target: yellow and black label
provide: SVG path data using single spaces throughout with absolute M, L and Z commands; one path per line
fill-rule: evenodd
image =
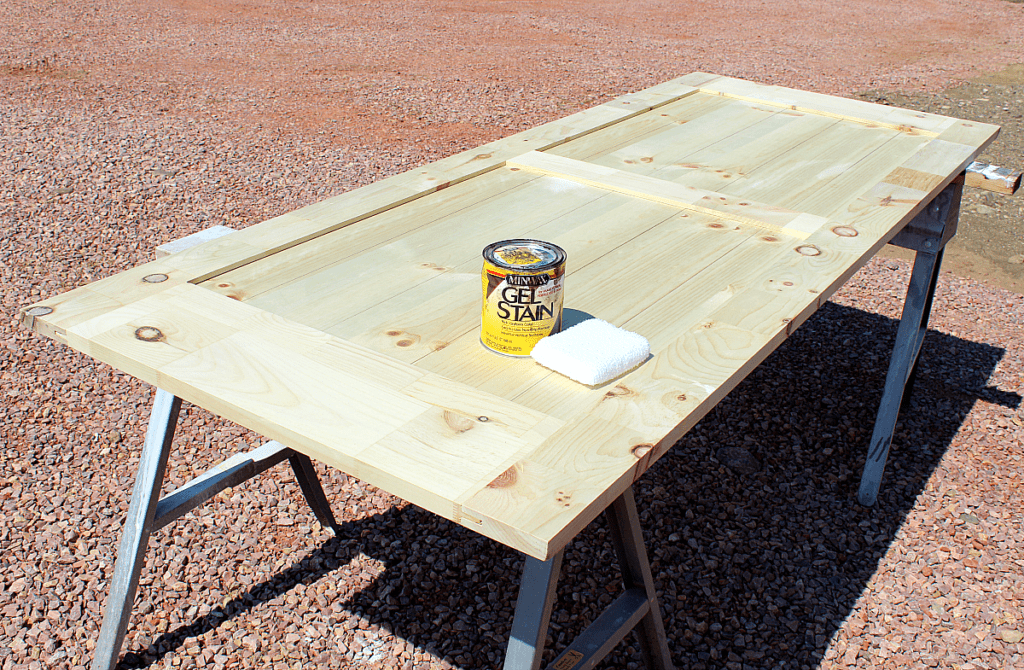
M 559 332 L 561 325 L 565 263 L 565 252 L 555 245 L 534 240 L 509 240 L 490 245 L 484 250 L 482 323 L 481 342 L 489 349 L 509 356 L 529 356 L 535 343 L 547 335 Z

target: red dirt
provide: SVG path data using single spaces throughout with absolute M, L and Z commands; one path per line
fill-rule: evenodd
M 88 8 L 54 3 L 16 2 L 7 19 L 22 28 L 0 45 L 0 67 L 32 69 L 44 60 L 53 73 L 94 88 L 130 86 L 144 96 L 159 93 L 168 115 L 186 119 L 202 118 L 299 133 L 324 132 L 341 142 L 426 142 L 441 149 L 445 144 L 471 145 L 696 69 L 830 93 L 847 93 L 864 88 L 931 89 L 1024 59 L 1024 10 L 1001 0 L 943 2 L 875 0 L 848 3 L 739 1 L 678 3 L 590 1 L 476 2 L 304 2 L 265 0 L 208 3 L 99 0 Z

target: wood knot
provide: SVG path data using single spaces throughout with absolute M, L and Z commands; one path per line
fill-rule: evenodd
M 795 248 L 795 250 L 802 255 L 807 256 L 817 256 L 821 254 L 821 250 L 814 245 L 801 245 Z
M 446 342 L 435 342 L 431 344 L 431 349 L 436 352 L 441 350 L 447 347 L 450 344 Z
M 164 334 L 157 328 L 148 326 L 144 326 L 136 329 L 134 333 L 135 338 L 141 341 L 150 342 L 155 342 L 164 340 Z
M 770 242 L 775 242 L 779 239 L 773 236 L 765 236 L 761 238 L 763 241 Z
M 396 341 L 395 345 L 403 348 L 412 346 L 416 344 L 420 341 L 420 337 L 397 329 L 393 329 L 384 332 L 390 337 L 399 337 L 403 338 Z
M 157 273 L 153 274 L 147 275 L 142 278 L 142 282 L 155 284 L 156 283 L 162 283 L 168 279 L 168 275 L 161 273 Z
M 443 415 L 445 422 L 455 433 L 460 434 L 464 433 L 474 428 L 475 422 L 469 418 L 465 416 L 449 410 L 444 410 Z
M 724 227 L 722 224 L 716 223 L 707 224 L 709 228 L 717 229 L 720 229 Z
M 832 228 L 832 232 L 837 235 L 841 237 L 854 237 L 858 236 L 859 232 L 855 228 L 848 226 L 836 226 Z
M 687 395 L 685 394 L 680 394 L 676 396 L 676 400 L 681 402 L 685 402 L 687 399 Z
M 43 316 L 50 314 L 54 311 L 52 307 L 46 306 L 35 306 L 27 309 L 25 312 L 28 316 L 36 317 Z
M 513 487 L 517 481 L 518 476 L 516 467 L 513 465 L 499 475 L 493 480 L 487 484 L 487 488 L 492 488 L 499 489 Z
M 611 398 L 621 396 L 635 395 L 635 392 L 623 385 L 619 384 L 605 394 L 605 398 Z
M 475 156 L 473 160 L 481 160 L 489 158 L 491 158 L 493 154 L 491 153 L 482 153 Z
M 644 163 L 649 163 L 653 162 L 654 159 L 651 157 L 644 157 L 640 158 L 640 161 Z
M 637 444 L 631 447 L 630 452 L 638 459 L 642 459 L 653 449 L 654 445 L 647 443 L 640 443 L 642 444 Z

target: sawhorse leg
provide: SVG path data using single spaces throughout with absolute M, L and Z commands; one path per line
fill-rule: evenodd
M 321 524 L 338 534 L 338 527 L 310 458 L 276 442 L 269 442 L 250 452 L 237 454 L 161 499 L 160 494 L 181 403 L 180 399 L 167 392 L 157 389 L 130 504 L 120 544 L 100 634 L 94 654 L 92 670 L 112 670 L 116 665 L 126 632 L 149 539 L 152 533 L 179 518 L 226 488 L 237 485 L 286 459 L 290 461 L 301 489 Z
M 916 251 L 914 265 L 880 404 L 859 489 L 858 500 L 863 506 L 872 506 L 877 498 L 899 412 L 907 405 L 916 372 L 917 361 L 925 335 L 945 245 L 956 232 L 963 181 L 962 176 L 948 186 L 890 242 L 895 245 Z
M 605 512 L 623 576 L 624 592 L 556 658 L 551 667 L 557 670 L 584 670 L 595 667 L 631 630 L 636 630 L 645 664 L 651 670 L 669 670 L 673 668 L 631 486 Z M 556 597 L 556 589 L 563 551 L 545 562 L 527 556 L 503 670 L 539 670 L 552 607 Z

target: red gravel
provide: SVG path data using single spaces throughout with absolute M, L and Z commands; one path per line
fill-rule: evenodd
M 929 91 L 1024 58 L 1024 6 L 996 0 L 817 2 L 324 2 L 170 3 L 94 1 L 82 4 L 13 0 L 0 32 L 0 294 L 7 316 L 0 329 L 0 668 L 78 668 L 90 661 L 152 394 L 146 386 L 16 325 L 17 307 L 140 263 L 161 243 L 218 223 L 242 227 L 390 174 L 695 69 L 839 94 L 871 87 Z M 641 480 L 637 492 L 675 661 L 683 668 L 1024 667 L 1024 567 L 1021 488 L 1024 296 L 944 274 L 913 403 L 899 426 L 879 506 L 868 512 L 853 502 L 909 268 L 905 261 L 875 260 Z M 496 667 L 505 647 L 521 562 L 514 553 L 340 474 L 320 469 L 344 533 L 335 540 L 316 523 L 283 467 L 212 502 L 154 537 L 126 644 L 126 666 L 239 668 Z M 556 649 L 596 615 L 616 577 L 603 526 L 595 523 L 568 551 L 551 633 Z M 170 487 L 260 437 L 189 407 L 169 466 Z M 760 469 L 729 469 L 718 461 L 746 449 Z M 638 667 L 637 651 L 626 644 L 603 667 Z

